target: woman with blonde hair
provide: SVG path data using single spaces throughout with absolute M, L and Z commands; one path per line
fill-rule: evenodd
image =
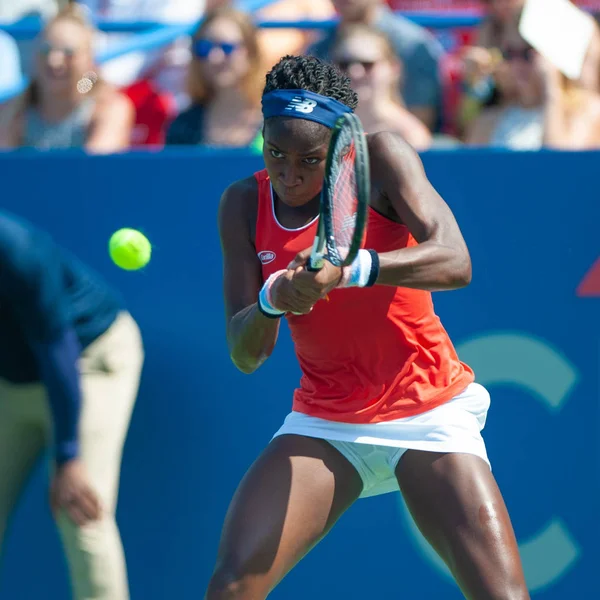
M 249 15 L 228 6 L 209 12 L 192 39 L 193 58 L 190 64 L 188 76 L 188 88 L 192 105 L 177 117 L 167 132 L 167 145 L 201 145 L 227 147 L 245 147 L 260 144 L 262 123 L 261 94 L 265 73 L 258 43 L 257 31 Z
M 0 115 L 0 147 L 10 148 L 23 147 L 33 147 L 41 149 L 62 148 L 83 148 L 89 151 L 106 153 L 126 149 L 129 145 L 134 119 L 134 110 L 128 98 L 100 79 L 94 62 L 93 41 L 95 30 L 85 17 L 80 7 L 75 4 L 69 4 L 48 23 L 37 40 L 33 80 L 24 95 L 4 106 Z
M 431 144 L 431 135 L 428 128 L 407 109 L 399 92 L 402 73 L 402 66 L 385 34 L 367 25 L 353 24 L 341 27 L 334 42 L 331 53 L 332 61 L 349 76 L 359 101 L 356 113 L 360 118 L 366 131 L 371 134 L 383 131 L 390 131 L 400 134 L 417 150 L 426 150 Z

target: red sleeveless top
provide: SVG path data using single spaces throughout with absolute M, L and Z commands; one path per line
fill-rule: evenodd
M 450 400 L 475 380 L 473 373 L 468 366 L 460 362 L 452 343 L 434 311 L 431 294 L 427 291 L 376 285 L 370 288 L 336 289 L 329 293 L 329 300 L 320 300 L 309 314 L 300 316 L 288 315 L 287 319 L 303 375 L 294 395 L 293 410 L 328 420 L 350 423 L 373 423 L 392 420 L 425 412 Z M 276 219 L 270 179 L 264 170 L 255 174 L 258 184 L 258 208 L 255 246 L 261 262 L 264 279 L 277 270 L 285 269 L 298 252 L 312 246 L 317 227 L 317 219 L 304 227 L 292 230 L 282 227 Z M 395 223 L 369 208 L 365 247 L 381 253 L 417 245 L 406 226 Z

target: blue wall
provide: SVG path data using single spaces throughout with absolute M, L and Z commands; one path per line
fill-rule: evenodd
M 88 158 L 77 154 L 13 154 L 0 156 L 1 205 L 49 229 L 61 243 L 75 251 L 123 291 L 144 332 L 148 360 L 125 451 L 119 517 L 128 558 L 133 599 L 200 598 L 212 568 L 222 518 L 238 480 L 288 412 L 298 373 L 289 340 L 285 335 L 270 362 L 251 378 L 236 372 L 226 353 L 220 283 L 221 267 L 215 213 L 220 193 L 229 182 L 260 168 L 260 160 L 242 154 L 218 155 L 171 153 Z M 577 298 L 575 290 L 600 253 L 597 154 L 431 153 L 424 158 L 431 179 L 452 206 L 470 246 L 474 263 L 474 281 L 470 289 L 435 295 L 437 309 L 467 361 L 492 393 L 493 403 L 485 433 L 494 469 L 512 514 L 532 589 L 540 600 L 594 597 L 597 592 L 597 536 L 599 532 L 599 298 Z M 284 582 L 273 598 L 392 598 L 457 599 L 461 596 L 410 526 L 399 496 L 390 495 L 358 502 L 320 546 Z M 46 503 L 45 465 L 41 465 L 15 518 L 2 571 L 0 597 L 10 599 L 67 599 L 65 569 Z M 123 225 L 144 230 L 156 246 L 152 263 L 144 272 L 124 273 L 110 263 L 105 249 L 109 235 Z

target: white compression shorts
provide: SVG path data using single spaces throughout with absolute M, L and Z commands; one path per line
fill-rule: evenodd
M 350 424 L 331 421 L 292 411 L 286 418 L 282 426 L 273 437 L 289 434 L 294 434 L 326 440 L 346 457 L 357 470 L 363 481 L 362 498 L 400 490 L 394 471 L 402 455 L 409 449 L 445 453 L 466 453 L 476 455 L 490 465 L 481 431 L 484 427 L 490 403 L 490 395 L 484 387 L 473 382 L 460 394 L 448 402 L 429 411 L 410 417 L 374 424 Z

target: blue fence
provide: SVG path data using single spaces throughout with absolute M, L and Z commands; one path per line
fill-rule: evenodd
M 288 412 L 298 372 L 288 336 L 283 336 L 275 353 L 260 372 L 250 377 L 239 374 L 229 362 L 224 337 L 220 255 L 215 213 L 220 192 L 230 181 L 260 168 L 260 160 L 243 153 L 212 155 L 174 150 L 166 153 L 89 158 L 79 154 L 39 154 L 23 152 L 0 156 L 3 206 L 40 224 L 121 288 L 144 332 L 148 360 L 126 448 L 118 514 L 128 558 L 133 599 L 152 600 L 200 598 L 212 568 L 222 518 L 238 480 Z M 597 538 L 599 531 L 599 297 L 577 297 L 576 289 L 599 256 L 597 180 L 598 154 L 528 154 L 459 152 L 424 156 L 429 176 L 453 207 L 473 254 L 475 280 L 469 289 L 435 295 L 436 307 L 465 359 L 492 393 L 493 403 L 485 433 L 491 460 L 512 514 L 534 598 L 541 600 L 597 597 Z M 461 597 L 444 570 L 423 545 L 410 523 L 398 494 L 358 501 L 327 538 L 284 582 L 272 597 L 288 600 L 390 598 L 453 600 Z M 62 600 L 67 598 L 66 572 L 46 503 L 45 465 L 40 465 L 16 516 L 6 550 L 0 585 L 0 598 Z M 124 273 L 110 263 L 106 250 L 108 236 L 122 225 L 142 228 L 155 244 L 154 260 L 144 272 Z

